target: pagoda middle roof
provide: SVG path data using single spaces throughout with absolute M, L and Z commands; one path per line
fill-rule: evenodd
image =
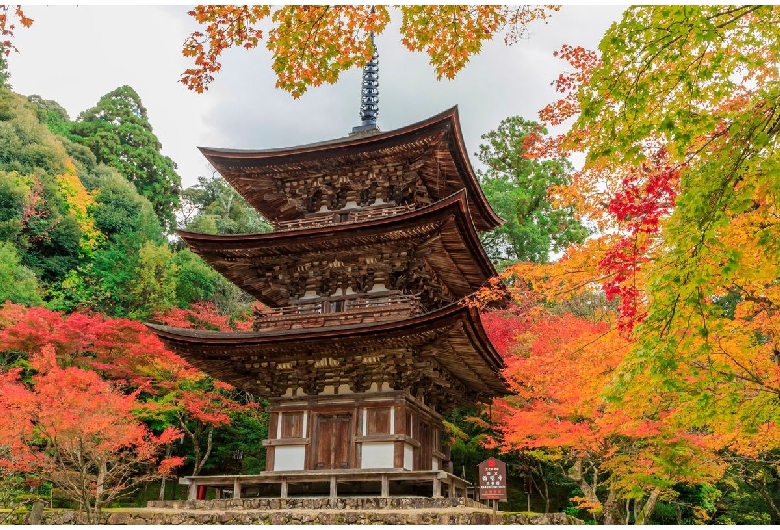
M 340 168 L 351 168 L 359 164 L 377 164 L 392 161 L 402 164 L 412 161 L 422 161 L 419 174 L 434 202 L 462 189 L 466 189 L 469 209 L 475 227 L 479 230 L 491 230 L 504 222 L 493 210 L 485 198 L 468 158 L 459 122 L 457 106 L 425 120 L 391 131 L 367 135 L 358 134 L 342 138 L 292 147 L 257 150 L 230 149 L 201 147 L 199 148 L 215 169 L 261 214 L 273 222 L 296 219 L 305 213 L 289 207 L 288 198 L 280 190 L 277 181 L 315 174 L 333 173 Z
M 495 268 L 486 254 L 468 214 L 465 189 L 427 207 L 391 216 L 377 218 L 357 223 L 345 223 L 298 230 L 245 235 L 216 235 L 177 231 L 187 245 L 226 278 L 265 304 L 272 306 L 287 305 L 289 294 L 282 289 L 269 287 L 266 277 L 258 273 L 258 268 L 278 266 L 284 259 L 293 263 L 303 263 L 307 257 L 321 256 L 326 253 L 334 253 L 336 258 L 344 260 L 348 251 L 359 252 L 370 247 L 379 248 L 404 244 L 428 254 L 424 257 L 456 299 L 468 296 L 482 286 L 486 280 L 496 274 Z

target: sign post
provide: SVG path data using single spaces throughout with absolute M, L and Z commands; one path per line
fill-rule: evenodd
M 496 524 L 496 513 L 498 501 L 507 501 L 507 487 L 506 464 L 503 462 L 494 458 L 489 458 L 479 464 L 479 493 L 480 501 L 484 500 L 492 500 L 493 512 L 493 524 Z

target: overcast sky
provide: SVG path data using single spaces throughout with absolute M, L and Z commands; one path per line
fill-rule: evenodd
M 194 94 L 178 82 L 181 72 L 192 65 L 181 53 L 182 42 L 196 27 L 184 6 L 75 7 L 55 6 L 29 6 L 25 13 L 36 21 L 31 28 L 16 30 L 16 45 L 20 52 L 9 57 L 10 82 L 15 92 L 56 100 L 75 119 L 79 113 L 95 105 L 101 96 L 123 85 L 130 85 L 139 93 L 155 132 L 163 145 L 163 152 L 177 162 L 184 186 L 193 185 L 197 176 L 207 174 L 207 164 L 196 146 L 260 149 L 289 146 L 346 136 L 358 122 L 361 72 L 358 68 L 343 75 L 337 84 L 312 88 L 299 100 L 276 88 L 270 53 L 265 50 L 232 50 L 224 55 L 223 68 L 205 94 Z M 401 17 L 395 16 L 387 30 L 375 40 L 380 54 L 380 99 L 379 128 L 386 132 L 427 118 L 458 104 L 466 146 L 474 164 L 481 135 L 495 128 L 504 117 L 517 115 L 536 120 L 539 109 L 556 98 L 550 83 L 567 66 L 552 55 L 563 43 L 595 49 L 604 31 L 621 16 L 623 6 L 565 6 L 547 21 L 532 23 L 529 38 L 509 47 L 500 39 L 487 45 L 453 81 L 438 81 L 424 54 L 413 54 L 403 47 L 397 30 Z

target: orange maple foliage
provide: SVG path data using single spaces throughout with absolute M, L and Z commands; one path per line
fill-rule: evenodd
M 166 395 L 166 406 L 180 406 L 182 410 L 192 412 L 200 422 L 218 425 L 230 423 L 226 413 L 242 408 L 222 392 L 232 392 L 233 387 L 219 382 L 214 383 L 214 391 L 203 389 L 196 391 L 190 390 L 207 376 L 164 347 L 158 338 L 141 323 L 124 319 L 116 319 L 76 312 L 67 316 L 41 307 L 28 308 L 8 302 L 0 310 L 0 351 L 34 352 L 50 346 L 56 354 L 60 365 L 94 370 L 127 389 L 154 395 Z M 212 318 L 213 307 L 205 305 L 203 309 L 177 310 L 172 313 L 182 312 L 198 315 L 204 320 Z M 188 400 L 199 394 L 198 405 L 191 405 Z M 160 408 L 150 401 L 147 408 L 159 412 Z M 202 406 L 203 399 L 209 400 L 210 406 Z
M 78 313 L 66 315 L 40 307 L 27 308 L 7 302 L 0 309 L 0 351 L 9 356 L 15 352 L 30 355 L 46 347 L 54 353 L 60 366 L 89 370 L 98 373 L 119 387 L 134 395 L 142 392 L 145 397 L 143 403 L 137 403 L 136 412 L 139 417 L 173 423 L 193 442 L 196 462 L 195 475 L 203 467 L 211 451 L 211 439 L 209 436 L 206 449 L 200 447 L 200 435 L 231 422 L 230 413 L 256 411 L 260 406 L 254 402 L 246 403 L 239 399 L 238 392 L 231 386 L 208 378 L 177 355 L 165 349 L 160 340 L 141 323 L 124 319 L 113 319 L 98 315 Z M 178 310 L 175 315 L 193 315 L 194 323 L 210 322 L 214 326 L 216 315 L 212 306 L 205 305 L 188 311 Z
M 319 5 L 278 7 L 272 12 L 270 6 L 199 6 L 188 13 L 206 28 L 193 33 L 184 43 L 183 55 L 195 58 L 195 67 L 186 70 L 180 80 L 190 89 L 200 93 L 206 90 L 221 67 L 219 56 L 230 47 L 256 48 L 265 35 L 260 25 L 269 16 L 271 29 L 267 31 L 267 48 L 273 53 L 273 68 L 278 76 L 276 86 L 299 98 L 310 86 L 336 82 L 341 72 L 368 63 L 374 51 L 368 36 L 383 33 L 390 19 L 388 6 L 335 6 Z M 401 28 L 402 42 L 410 51 L 426 51 L 438 77 L 452 78 L 465 66 L 471 56 L 480 52 L 483 41 L 493 39 L 499 32 L 506 32 L 505 41 L 509 44 L 516 42 L 524 33 L 527 25 L 534 20 L 544 20 L 559 7 L 503 6 L 400 6 L 403 20 Z
M 632 344 L 617 331 L 614 315 L 605 314 L 603 320 L 594 322 L 565 313 L 556 315 L 538 307 L 512 316 L 495 312 L 483 316 L 488 333 L 507 363 L 504 374 L 513 395 L 495 402 L 493 410 L 503 433 L 503 450 L 543 449 L 563 460 L 565 473 L 578 484 L 584 495 L 573 499 L 605 523 L 617 523 L 615 498 L 637 498 L 637 491 L 644 490 L 651 508 L 660 494 L 678 482 L 707 480 L 717 476 L 723 469 L 704 456 L 707 446 L 703 436 L 669 428 L 664 421 L 665 411 L 657 409 L 655 415 L 635 415 L 628 403 L 609 403 L 604 396 Z M 604 498 L 599 492 L 603 485 L 611 494 Z
M 20 5 L 13 6 L 9 5 L 0 5 L 0 36 L 3 40 L 0 43 L 3 49 L 3 53 L 7 56 L 12 51 L 18 51 L 12 41 L 16 27 L 16 21 L 24 27 L 29 27 L 33 24 L 33 19 L 28 18 L 24 13 Z
M 8 454 L 0 459 L 0 465 L 10 471 L 35 472 L 54 482 L 63 495 L 81 504 L 91 523 L 98 522 L 102 506 L 119 496 L 135 485 L 164 476 L 183 463 L 182 457 L 160 458 L 163 448 L 182 436 L 176 429 L 167 429 L 157 437 L 135 417 L 134 410 L 141 406 L 134 394 L 123 394 L 93 371 L 73 367 L 60 368 L 55 350 L 50 344 L 29 358 L 30 366 L 35 372 L 29 386 L 20 381 L 21 369 L 14 369 L 0 374 L 0 446 L 9 449 Z
M 237 46 L 249 49 L 256 47 L 263 35 L 263 31 L 254 25 L 270 14 L 270 6 L 238 6 L 202 5 L 188 12 L 198 23 L 206 25 L 205 32 L 196 31 L 184 42 L 183 56 L 195 58 L 196 68 L 186 69 L 181 80 L 191 89 L 199 93 L 203 92 L 214 78 L 214 74 L 221 70 L 221 64 L 217 58 L 229 47 Z
M 154 316 L 152 320 L 166 325 L 188 329 L 197 329 L 217 331 L 248 331 L 252 329 L 252 314 L 248 312 L 243 314 L 235 315 L 224 315 L 219 313 L 216 306 L 211 302 L 198 302 L 187 308 L 175 308 Z
M 79 312 L 67 315 L 40 307 L 27 308 L 7 302 L 0 308 L 0 351 L 33 353 L 48 345 L 53 348 L 61 366 L 96 370 L 123 386 L 153 394 L 165 393 L 172 390 L 180 381 L 196 381 L 205 377 L 178 356 L 165 349 L 160 341 L 141 323 L 124 319 L 113 319 Z
M 587 156 L 587 165 L 574 176 L 572 186 L 552 191 L 560 202 L 571 205 L 600 232 L 604 251 L 572 286 L 588 281 L 621 299 L 620 323 L 625 333 L 637 339 L 612 392 L 633 403 L 631 409 L 637 417 L 663 410 L 666 425 L 695 429 L 708 435 L 702 439 L 713 449 L 729 449 L 749 457 L 766 456 L 780 444 L 780 419 L 775 402 L 780 391 L 780 361 L 777 322 L 780 315 L 780 225 L 778 221 L 777 178 L 778 101 L 777 22 L 780 11 L 776 6 L 702 6 L 693 8 L 659 7 L 631 7 L 620 22 L 609 29 L 599 48 L 603 55 L 566 45 L 559 54 L 571 68 L 554 82 L 562 97 L 541 112 L 547 123 L 563 123 L 578 118 L 571 132 L 537 146 L 536 157 L 582 150 Z M 563 279 L 572 251 L 542 279 Z M 551 298 L 568 289 L 566 285 L 552 285 Z

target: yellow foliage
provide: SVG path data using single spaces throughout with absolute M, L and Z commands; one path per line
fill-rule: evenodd
M 91 214 L 91 208 L 94 204 L 94 199 L 85 188 L 76 174 L 72 161 L 68 160 L 66 166 L 72 173 L 56 175 L 59 190 L 65 199 L 69 212 L 73 214 L 77 221 L 81 230 L 80 248 L 83 253 L 89 254 L 98 248 L 104 240 L 104 236 L 95 225 L 94 219 Z

